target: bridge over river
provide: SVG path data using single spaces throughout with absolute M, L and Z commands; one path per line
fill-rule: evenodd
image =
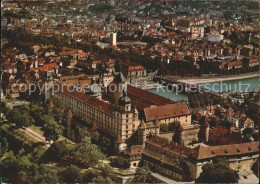
M 179 81 L 182 78 L 177 77 L 167 76 L 155 76 L 154 79 L 155 82 L 158 82 L 163 85 L 168 87 L 169 88 L 175 88 L 180 92 L 203 92 L 211 94 L 211 95 L 225 97 L 231 94 L 237 92 L 232 90 L 224 93 L 216 92 L 213 91 L 209 89 L 204 87 L 200 84 L 191 84 Z

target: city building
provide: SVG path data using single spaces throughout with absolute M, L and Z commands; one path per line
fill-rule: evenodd
M 144 117 L 146 124 L 148 124 L 156 120 L 160 123 L 158 124 L 164 123 L 168 124 L 174 122 L 179 122 L 182 126 L 191 125 L 191 114 L 189 109 L 186 103 L 184 102 L 180 103 L 169 104 L 160 106 L 152 106 L 148 108 L 144 108 Z
M 109 42 L 111 46 L 116 46 L 117 44 L 117 33 L 110 33 Z
M 138 110 L 142 110 L 145 108 L 151 107 L 153 105 L 161 106 L 162 105 L 170 104 L 175 103 L 171 100 L 150 92 L 149 91 L 138 88 L 129 84 L 127 84 L 127 94 L 128 96 L 131 100 L 132 107 L 137 109 Z M 114 99 L 114 96 L 112 91 L 114 91 L 114 86 L 112 82 L 107 88 L 107 90 L 104 90 L 103 94 L 103 98 L 111 102 L 112 103 L 116 103 Z
M 142 66 L 132 62 L 127 61 L 124 61 L 120 62 L 120 64 L 121 70 L 127 81 L 127 82 L 132 83 L 132 81 L 133 81 L 137 78 L 146 77 L 146 69 Z
M 146 141 L 145 147 L 143 151 L 142 158 L 144 164 L 150 167 L 152 171 L 155 171 L 162 174 L 180 181 L 185 181 L 196 180 L 199 176 L 202 171 L 202 167 L 205 163 L 212 162 L 213 158 L 224 156 L 228 159 L 230 167 L 235 170 L 244 169 L 250 169 L 259 156 L 259 141 L 238 144 L 234 144 L 214 146 L 210 146 L 203 144 L 199 145 L 194 148 L 190 148 L 164 138 L 158 137 L 153 137 Z
M 213 42 L 219 42 L 224 39 L 224 36 L 221 34 L 208 33 L 207 36 L 208 41 Z
M 135 145 L 127 148 L 121 152 L 120 151 L 119 158 L 119 162 L 122 166 L 124 164 L 125 160 L 129 160 L 130 164 L 130 168 L 134 168 L 134 169 L 138 167 L 142 157 L 143 150 L 143 146 L 141 145 Z
M 121 141 L 117 144 L 115 144 L 117 150 L 121 151 L 126 148 L 125 141 L 129 138 L 135 133 L 139 126 L 140 122 L 138 118 L 138 111 L 134 111 L 131 106 L 131 99 L 127 97 L 127 93 L 124 89 L 124 80 L 120 72 L 115 78 L 114 82 L 117 86 L 116 88 L 117 90 L 114 94 L 114 99 L 118 102 L 114 105 L 106 102 L 97 97 L 97 91 L 99 94 L 99 90 L 95 90 L 86 94 L 77 90 L 69 89 L 65 86 L 53 95 L 53 102 L 56 108 L 62 108 L 66 112 L 70 111 L 74 118 L 75 117 L 87 123 L 84 125 L 73 124 L 73 121 L 67 122 L 66 126 L 67 130 L 67 136 L 75 140 L 77 136 L 83 136 L 79 133 L 85 131 L 84 135 L 88 133 L 86 127 L 89 127 L 95 122 L 97 129 L 104 132 L 112 137 L 116 140 L 120 139 Z M 77 132 L 76 133 L 76 129 L 81 131 Z

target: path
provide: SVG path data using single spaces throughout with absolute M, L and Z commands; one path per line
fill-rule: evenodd
M 29 128 L 26 128 L 22 129 L 24 128 L 20 128 L 18 129 L 24 132 L 31 137 L 36 140 L 40 142 L 41 142 L 45 143 L 47 147 L 50 147 L 50 145 L 46 140 L 45 142 L 45 137 L 44 137 L 40 134 Z

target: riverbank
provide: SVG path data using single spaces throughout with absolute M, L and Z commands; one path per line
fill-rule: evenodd
M 220 76 L 204 78 L 199 78 L 185 79 L 181 79 L 176 81 L 184 83 L 191 85 L 194 85 L 208 83 L 216 82 L 225 81 L 240 80 L 245 79 L 257 77 L 259 77 L 259 73 L 257 72 L 253 73 L 250 73 L 239 75 Z

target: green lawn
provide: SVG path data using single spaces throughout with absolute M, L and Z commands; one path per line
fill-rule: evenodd
M 38 133 L 42 135 L 43 135 L 43 131 L 40 129 L 42 128 L 34 125 L 31 126 L 27 128 L 29 128 Z
M 3 124 L 1 128 L 1 130 L 6 132 L 8 134 L 15 137 L 18 140 L 24 142 L 24 143 L 30 145 L 28 146 L 32 146 L 34 143 L 38 143 L 39 142 L 28 135 L 24 132 L 20 130 L 16 127 L 10 124 Z

